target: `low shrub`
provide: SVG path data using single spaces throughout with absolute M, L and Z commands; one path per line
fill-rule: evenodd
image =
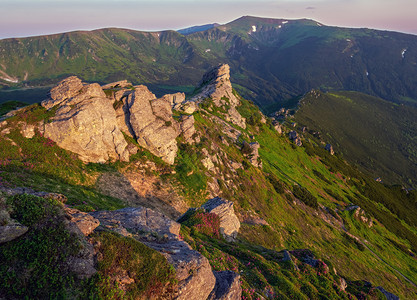
M 318 203 L 316 197 L 315 197 L 305 188 L 298 185 L 294 186 L 293 187 L 293 192 L 294 196 L 303 202 L 307 205 L 313 208 L 318 208 Z

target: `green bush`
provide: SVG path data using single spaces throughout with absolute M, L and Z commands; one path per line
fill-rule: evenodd
M 12 198 L 9 202 L 13 209 L 12 216 L 24 224 L 30 226 L 29 231 L 21 237 L 0 246 L 0 294 L 8 299 L 22 298 L 29 299 L 63 299 L 74 284 L 75 276 L 69 272 L 67 261 L 69 257 L 77 254 L 80 249 L 80 244 L 76 237 L 65 228 L 63 214 L 59 214 L 59 205 L 53 203 L 53 201 L 30 195 L 20 195 Z
M 53 200 L 43 198 L 32 195 L 27 194 L 23 194 L 14 196 L 7 201 L 9 205 L 12 209 L 11 217 L 18 221 L 22 224 L 27 226 L 31 226 L 38 222 L 42 219 L 49 215 L 53 214 L 56 209 L 57 202 Z
M 294 196 L 303 202 L 307 205 L 314 208 L 318 208 L 318 203 L 316 197 L 315 197 L 306 189 L 298 185 L 294 186 L 293 187 L 293 192 Z
M 83 298 L 115 299 L 157 299 L 161 298 L 163 294 L 172 292 L 176 287 L 176 283 L 175 271 L 163 255 L 132 238 L 125 237 L 113 232 L 103 232 L 96 234 L 92 238 L 99 243 L 97 249 L 101 257 L 98 261 L 98 272 L 87 283 L 87 287 L 83 294 Z M 122 289 L 117 282 L 120 275 L 129 277 L 133 279 L 132 283 L 128 284 Z

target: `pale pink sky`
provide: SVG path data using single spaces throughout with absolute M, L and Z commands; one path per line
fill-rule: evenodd
M 117 27 L 148 31 L 175 29 L 210 23 L 226 23 L 244 15 L 278 18 L 310 18 L 325 24 L 346 27 L 364 27 L 417 34 L 417 0 L 277 0 L 273 1 L 263 0 L 256 1 L 242 0 L 212 0 L 208 1 L 198 0 L 96 0 L 0 0 L 0 38 L 32 36 L 78 30 L 88 30 L 107 27 Z

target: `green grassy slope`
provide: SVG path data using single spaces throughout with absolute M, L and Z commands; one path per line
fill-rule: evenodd
M 223 197 L 234 202 L 234 207 L 242 222 L 242 227 L 236 243 L 227 243 L 216 234 L 215 228 L 194 225 L 207 217 L 198 215 L 194 223 L 185 223 L 182 227 L 182 236 L 197 250 L 207 257 L 215 270 L 231 269 L 241 273 L 245 298 L 250 299 L 273 294 L 282 299 L 348 299 L 349 295 L 354 298 L 383 299 L 378 291 L 367 288 L 358 280 L 368 280 L 375 286 L 381 286 L 405 299 L 416 297 L 417 288 L 401 277 L 393 268 L 399 271 L 412 281 L 417 283 L 417 226 L 415 218 L 417 198 L 416 192 L 407 193 L 400 188 L 381 185 L 335 156 L 331 156 L 312 140 L 303 142 L 304 147 L 297 147 L 284 135 L 279 135 L 269 121 L 262 123 L 260 111 L 253 103 L 243 100 L 239 110 L 248 121 L 248 126 L 243 132 L 237 143 L 226 137 L 218 122 L 213 121 L 210 102 L 194 114 L 197 129 L 202 137 L 198 144 L 188 145 L 178 138 L 179 150 L 174 166 L 167 165 L 140 148 L 138 154 L 132 157 L 130 163 L 96 164 L 83 165 L 73 154 L 59 148 L 52 142 L 38 135 L 30 139 L 23 138 L 18 130 L 13 130 L 0 140 L 0 184 L 7 187 L 26 186 L 41 190 L 64 193 L 68 198 L 68 204 L 83 210 L 102 209 L 114 209 L 127 205 L 120 200 L 104 196 L 96 189 L 95 183 L 101 173 L 129 168 L 131 172 L 138 171 L 138 161 L 154 161 L 163 181 L 173 184 L 189 205 L 198 206 L 206 201 L 208 181 L 217 179 Z M 280 261 L 284 250 L 308 249 L 325 264 L 314 268 L 296 260 L 299 272 L 291 264 Z M 51 116 L 44 109 L 33 104 L 8 121 L 16 126 L 23 120 L 34 123 Z M 241 150 L 244 141 L 258 141 L 261 147 L 259 151 L 263 164 L 263 169 L 253 167 Z M 202 163 L 204 147 L 211 155 L 217 155 L 219 160 L 214 169 L 208 171 Z M 352 203 L 361 207 L 371 222 L 362 222 L 353 212 L 345 209 Z M 346 293 L 338 288 L 340 275 L 350 283 Z M 229 166 L 232 160 L 243 166 L 235 169 Z M 267 221 L 259 224 L 250 221 L 255 217 Z
M 305 126 L 312 130 L 321 132 L 324 141 L 332 144 L 337 152 L 342 153 L 345 158 L 358 166 L 376 178 L 381 177 L 383 181 L 392 184 L 396 183 L 415 188 L 417 184 L 417 117 L 417 109 L 402 105 L 397 105 L 378 98 L 355 92 L 343 92 L 323 93 L 308 93 L 301 101 L 299 109 L 295 115 L 295 119 L 300 125 Z

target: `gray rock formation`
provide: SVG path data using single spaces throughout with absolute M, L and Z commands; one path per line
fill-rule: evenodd
M 66 212 L 68 220 L 69 220 L 69 225 L 70 231 L 74 232 L 76 227 L 84 236 L 87 236 L 95 230 L 100 224 L 100 222 L 96 219 L 90 215 L 86 213 L 73 208 L 65 207 L 64 210 Z
M 171 238 L 176 238 L 179 234 L 180 224 L 151 209 L 142 207 L 135 208 L 125 208 L 113 211 L 99 211 L 88 213 L 93 217 L 99 220 L 101 225 L 115 231 L 119 232 L 120 234 L 129 236 L 132 234 L 126 234 L 126 232 L 153 232 L 162 235 L 167 235 Z
M 220 220 L 220 230 L 221 234 L 225 237 L 225 239 L 229 241 L 233 241 L 236 237 L 238 233 L 240 226 L 240 222 L 236 215 L 235 215 L 233 206 L 233 202 L 223 199 L 219 197 L 216 197 L 209 200 L 200 207 L 204 208 L 208 212 L 213 213 L 219 216 Z
M 242 150 L 243 148 L 244 152 L 244 155 L 248 157 L 249 161 L 253 166 L 257 167 L 262 168 L 262 162 L 259 155 L 258 149 L 260 148 L 260 144 L 257 142 L 252 142 L 250 143 L 244 142 Z
M 171 103 L 165 99 L 156 99 L 155 95 L 150 92 L 145 86 L 137 86 L 134 93 L 130 94 L 128 98 L 129 119 L 130 125 L 133 130 L 138 143 L 143 147 L 147 149 L 157 156 L 160 157 L 169 164 L 173 164 L 178 150 L 177 145 L 176 138 L 179 134 L 178 124 L 172 117 Z
M 181 106 L 181 105 L 185 100 L 185 94 L 180 92 L 173 94 L 168 94 L 161 97 L 161 99 L 162 99 L 169 102 L 171 105 L 173 109 L 178 110 Z
M 228 111 L 224 115 L 225 120 L 246 129 L 245 117 L 244 119 L 235 108 L 240 105 L 239 99 L 234 95 L 230 79 L 230 67 L 226 64 L 222 64 L 214 68 L 205 74 L 199 84 L 200 93 L 199 93 L 190 100 L 200 102 L 208 98 L 212 99 L 215 106 L 224 108 Z
M 13 240 L 21 236 L 27 232 L 28 231 L 28 227 L 24 226 L 12 219 L 9 220 L 12 221 L 8 224 L 2 225 L 0 225 L 0 244 L 8 242 Z
M 379 286 L 375 288 L 382 292 L 385 296 L 387 300 L 399 300 L 400 298 L 394 294 L 391 293 L 387 291 L 383 288 L 380 286 Z
M 180 127 L 181 133 L 183 136 L 186 142 L 190 144 L 194 143 L 195 141 L 193 138 L 196 132 L 194 124 L 195 120 L 193 115 L 187 116 L 189 115 L 182 115 L 180 119 Z
M 334 155 L 334 153 L 335 153 L 332 145 L 330 144 L 326 144 L 325 149 L 326 150 L 332 155 Z
M 242 289 L 240 283 L 240 275 L 237 274 L 231 271 L 224 271 L 220 272 L 214 272 L 216 279 L 216 283 L 214 288 L 207 299 L 208 300 L 237 300 L 241 298 Z
M 302 142 L 301 139 L 296 131 L 295 132 L 294 130 L 289 132 L 289 139 L 294 142 L 297 146 L 302 146 Z
M 142 242 L 148 246 L 158 251 L 166 257 L 168 261 L 175 268 L 179 289 L 179 294 L 177 299 L 206 299 L 214 289 L 216 280 L 208 260 L 198 252 L 192 249 L 186 242 L 179 240 L 178 236 L 180 228 L 180 224 L 171 220 L 159 213 L 147 208 L 137 207 L 139 208 L 129 208 L 113 211 L 92 212 L 90 215 L 99 220 L 102 226 L 126 236 L 130 236 Z
M 73 76 L 60 82 L 56 87 L 51 90 L 51 99 L 43 101 L 42 104 L 46 109 L 56 106 L 58 106 L 55 116 L 47 123 L 41 129 L 45 137 L 49 138 L 54 141 L 62 148 L 77 153 L 82 160 L 86 162 L 104 162 L 110 160 L 118 160 L 127 161 L 129 158 L 129 153 L 126 149 L 127 143 L 117 125 L 116 119 L 116 115 L 111 102 L 106 98 L 104 92 L 98 84 L 94 84 L 82 85 L 81 80 Z
M 130 154 L 136 152 L 129 149 L 122 132 L 135 138 L 140 145 L 170 164 L 174 163 L 177 151 L 176 137 L 181 133 L 180 125 L 172 116 L 172 108 L 183 103 L 186 96 L 182 93 L 166 95 L 159 99 L 143 85 L 134 87 L 126 81 L 121 81 L 101 86 L 97 84 L 83 84 L 79 78 L 72 76 L 62 81 L 50 91 L 50 99 L 45 100 L 41 103 L 47 110 L 57 106 L 56 114 L 49 122 L 40 127 L 40 131 L 47 137 L 53 140 L 61 147 L 76 153 L 84 162 L 104 162 L 110 160 L 117 160 L 128 161 Z M 184 135 L 194 135 L 192 118 L 183 124 Z M 29 128 L 24 130 L 25 136 L 30 136 L 33 130 Z M 107 96 L 102 89 L 106 89 Z
M 54 106 L 59 104 L 65 100 L 75 97 L 78 93 L 83 87 L 83 83 L 77 76 L 72 76 L 65 79 L 58 83 L 56 87 L 52 88 L 50 92 L 50 99 L 42 101 L 42 106 L 48 109 L 52 108 Z

